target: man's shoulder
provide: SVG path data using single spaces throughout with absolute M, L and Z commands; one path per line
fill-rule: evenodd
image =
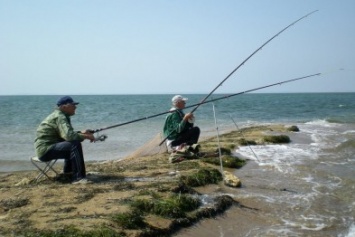
M 171 109 L 168 114 L 167 116 L 169 117 L 174 116 L 180 115 L 181 113 L 179 110 L 175 109 Z
M 65 114 L 59 110 L 57 109 L 56 108 L 53 112 L 46 117 L 45 121 L 47 121 L 59 119 L 63 119 L 65 118 Z
M 167 120 L 176 122 L 180 122 L 182 119 L 184 115 L 180 112 L 182 111 L 176 110 L 168 114 L 167 119 Z

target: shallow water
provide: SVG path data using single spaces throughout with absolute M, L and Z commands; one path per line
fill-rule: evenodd
M 252 160 L 247 165 L 234 173 L 241 178 L 243 185 L 240 189 L 225 188 L 223 192 L 227 193 L 243 204 L 251 208 L 260 209 L 256 211 L 244 210 L 240 208 L 233 208 L 225 215 L 214 220 L 203 221 L 201 224 L 175 234 L 182 237 L 203 235 L 207 237 L 218 236 L 328 236 L 350 237 L 355 235 L 354 229 L 355 207 L 354 195 L 355 189 L 355 147 L 354 143 L 355 135 L 352 125 L 329 124 L 321 121 L 297 125 L 302 130 L 291 137 L 292 143 L 285 145 L 276 145 L 244 147 L 236 152 Z M 242 220 L 245 216 L 248 221 Z

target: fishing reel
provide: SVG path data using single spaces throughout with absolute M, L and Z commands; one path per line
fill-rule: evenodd
M 108 137 L 108 136 L 104 134 L 100 135 L 98 131 L 96 133 L 97 133 L 95 137 L 94 143 L 95 142 L 99 141 L 101 142 L 105 141 Z M 96 132 L 94 131 L 96 130 L 92 130 L 91 129 L 87 130 L 87 131 L 93 134 Z
M 108 136 L 104 134 L 100 135 L 98 133 L 95 137 L 95 141 L 94 139 L 95 142 L 99 141 L 103 142 L 104 141 L 108 138 Z

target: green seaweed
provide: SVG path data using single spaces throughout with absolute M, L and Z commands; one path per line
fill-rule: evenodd
M 194 187 L 203 186 L 207 184 L 215 184 L 222 180 L 223 179 L 222 175 L 217 169 L 211 168 L 204 168 L 200 169 L 195 173 L 189 175 L 183 176 L 180 177 L 180 182 L 184 183 L 188 186 Z
M 264 136 L 263 138 L 264 142 L 269 143 L 278 144 L 289 143 L 291 142 L 290 138 L 286 135 L 274 135 L 270 136 Z

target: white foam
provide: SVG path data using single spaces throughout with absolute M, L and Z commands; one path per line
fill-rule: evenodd
M 353 223 L 350 227 L 348 233 L 342 237 L 354 237 L 355 235 L 355 223 Z
M 306 176 L 308 177 L 300 178 L 303 180 L 309 183 L 312 183 L 314 179 L 314 177 L 310 175 Z
M 339 216 L 334 217 L 334 207 L 324 207 L 321 211 L 317 210 L 318 206 L 317 202 L 330 196 L 334 197 L 334 190 L 341 192 L 343 185 L 347 185 L 344 174 L 335 172 L 346 166 L 347 170 L 353 168 L 348 168 L 355 161 L 350 159 L 346 162 L 343 155 L 336 152 L 344 147 L 337 148 L 338 145 L 352 139 L 355 132 L 353 128 L 349 130 L 347 125 L 330 123 L 324 120 L 317 120 L 304 124 L 296 125 L 300 128 L 300 132 L 290 134 L 291 143 L 278 145 L 264 145 L 240 147 L 236 152 L 256 162 L 263 171 L 274 171 L 294 177 L 294 185 L 302 183 L 296 193 L 282 192 L 276 196 L 272 195 L 266 195 L 261 191 L 252 195 L 242 191 L 237 194 L 238 199 L 249 198 L 254 198 L 261 199 L 267 203 L 288 206 L 290 212 L 283 212 L 282 215 L 284 224 L 280 226 L 279 225 L 271 226 L 262 233 L 268 233 L 273 236 L 278 236 L 289 231 L 295 231 L 294 236 L 299 236 L 298 233 L 309 232 L 327 232 L 327 229 L 339 223 Z M 337 237 L 355 237 L 355 225 L 354 220 L 345 213 L 342 223 L 346 224 L 348 230 L 343 230 L 342 234 Z M 348 213 L 352 213 L 355 206 L 355 202 L 350 202 Z M 309 172 L 315 163 L 319 169 L 313 172 Z M 303 210 L 299 215 L 295 216 L 292 211 Z M 349 157 L 353 158 L 353 149 L 349 149 Z M 352 148 L 352 144 L 347 146 Z M 306 166 L 311 163 L 310 167 Z
M 316 154 L 319 148 L 310 146 L 306 144 L 289 144 L 285 145 L 271 145 L 257 146 L 253 146 L 251 151 L 249 147 L 244 146 L 239 148 L 236 152 L 241 155 L 255 161 L 261 166 L 266 168 L 268 167 L 273 168 L 282 173 L 291 173 L 295 171 L 293 165 L 302 163 L 304 159 L 305 160 L 315 159 L 318 157 Z M 254 156 L 254 152 L 258 156 L 256 157 Z
M 311 226 L 313 225 L 303 225 L 302 224 L 301 229 L 308 230 L 318 231 L 323 229 L 328 226 L 324 224 L 314 224 L 316 225 Z
M 265 168 L 272 168 L 282 173 L 291 173 L 295 171 L 293 165 L 302 163 L 304 161 L 314 160 L 317 159 L 324 154 L 324 149 L 328 149 L 330 147 L 335 147 L 345 141 L 343 140 L 338 140 L 334 138 L 339 134 L 339 129 L 341 125 L 327 122 L 326 120 L 316 120 L 303 124 L 299 124 L 300 132 L 296 134 L 294 134 L 296 142 L 291 142 L 290 144 L 274 145 L 244 146 L 239 148 L 236 152 L 242 156 L 255 161 L 261 166 Z
M 309 217 L 301 216 L 301 220 L 297 221 L 297 222 L 284 219 L 282 219 L 285 225 L 290 227 L 304 229 L 302 230 L 307 230 L 318 231 L 323 229 L 327 227 L 327 225 L 325 224 L 323 219 L 318 217 Z
M 321 162 L 319 163 L 324 164 L 328 166 L 339 165 L 348 165 L 349 162 L 348 161 L 344 162 L 337 162 L 329 161 L 327 162 Z
M 289 229 L 284 227 L 285 226 L 277 226 L 275 227 L 271 227 L 271 229 L 267 230 L 265 230 L 263 234 L 257 236 L 301 236 L 299 235 L 293 231 Z
M 331 126 L 305 126 L 302 128 L 302 132 L 309 135 L 313 142 L 311 145 L 316 146 L 322 149 L 323 148 L 327 148 L 330 146 L 336 146 L 345 141 L 343 140 L 339 140 L 341 141 L 334 140 L 334 136 L 336 136 L 340 133 L 336 129 L 332 129 Z
M 307 122 L 304 124 L 313 125 L 319 125 L 326 126 L 330 126 L 330 123 L 325 120 L 312 120 L 314 121 Z

